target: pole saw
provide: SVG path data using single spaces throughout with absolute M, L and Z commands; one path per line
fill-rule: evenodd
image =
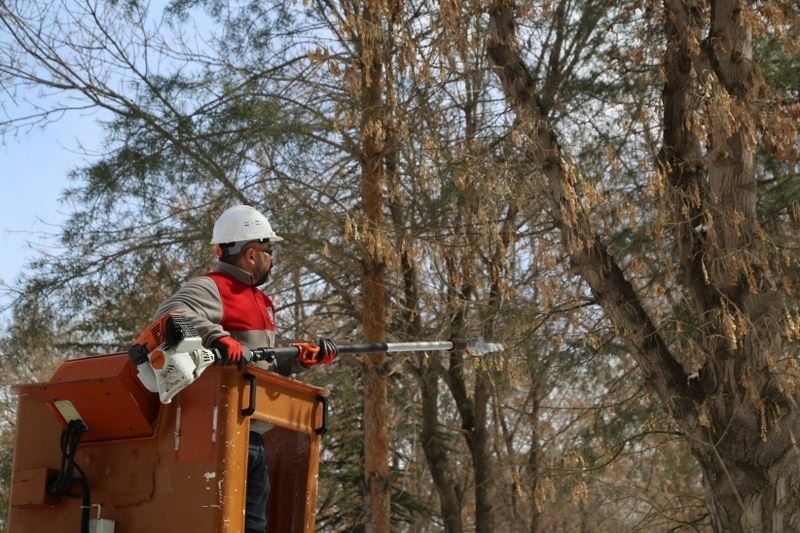
M 187 318 L 177 314 L 167 314 L 151 323 L 128 350 L 129 358 L 137 369 L 139 379 L 148 390 L 159 394 L 160 401 L 165 404 L 170 403 L 174 396 L 198 378 L 207 367 L 224 359 L 217 349 L 203 347 L 200 335 Z M 365 353 L 385 353 L 389 354 L 407 352 L 446 351 L 462 350 L 471 356 L 480 356 L 504 350 L 502 344 L 486 342 L 481 337 L 467 340 L 395 342 L 391 343 L 377 342 L 337 345 L 329 339 L 320 340 L 320 348 L 330 354 L 332 349 L 335 355 L 345 355 Z M 296 346 L 283 347 L 262 347 L 249 350 L 248 362 L 266 361 L 272 371 L 276 368 L 278 359 L 297 357 L 300 353 L 300 348 Z

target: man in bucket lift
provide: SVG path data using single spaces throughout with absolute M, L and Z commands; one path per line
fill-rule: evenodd
M 180 289 L 161 304 L 157 311 L 157 317 L 170 313 L 178 313 L 190 320 L 202 337 L 204 346 L 216 349 L 226 363 L 241 365 L 250 360 L 248 348 L 271 347 L 275 342 L 274 307 L 271 301 L 259 287 L 267 281 L 272 267 L 273 244 L 284 239 L 274 233 L 266 217 L 251 206 L 238 205 L 228 209 L 220 215 L 214 226 L 211 244 L 215 245 L 219 261 L 214 271 L 188 280 Z M 269 491 L 269 483 L 263 437 L 270 425 L 262 421 L 252 420 L 249 442 L 246 506 L 246 533 L 264 533 L 267 528 L 267 506 Z M 308 343 L 295 343 L 299 350 L 298 356 L 276 361 L 278 374 L 288 375 L 302 371 L 316 364 L 329 364 L 336 356 L 335 349 L 325 353 L 326 343 L 320 343 L 323 347 Z M 269 364 L 260 360 L 252 364 L 258 366 Z

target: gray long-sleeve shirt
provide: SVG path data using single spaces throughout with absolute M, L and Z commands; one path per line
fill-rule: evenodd
M 225 336 L 231 336 L 248 348 L 272 347 L 275 343 L 275 329 L 252 329 L 228 331 L 223 327 L 223 317 L 225 312 L 223 300 L 219 287 L 212 277 L 204 275 L 191 278 L 176 292 L 162 303 L 156 311 L 156 316 L 162 316 L 167 313 L 179 313 L 190 320 L 201 336 L 204 346 L 210 346 L 216 340 Z M 215 271 L 235 280 L 253 290 L 260 290 L 254 287 L 254 279 L 250 273 L 227 263 L 219 261 Z M 277 361 L 277 372 L 284 375 L 301 372 L 305 369 L 292 357 Z M 268 367 L 266 362 L 258 362 L 254 365 L 264 368 Z M 262 312 L 257 309 L 253 312 Z M 272 312 L 271 308 L 267 311 Z

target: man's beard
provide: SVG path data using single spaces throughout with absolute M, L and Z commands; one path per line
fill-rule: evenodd
M 269 269 L 260 277 L 255 280 L 255 286 L 259 286 L 263 285 L 268 281 L 272 266 L 270 265 Z

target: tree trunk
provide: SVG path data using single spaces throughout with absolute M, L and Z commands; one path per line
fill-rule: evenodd
M 451 470 L 451 465 L 448 459 L 448 451 L 444 444 L 440 433 L 438 417 L 439 407 L 438 396 L 439 378 L 436 370 L 427 365 L 423 365 L 421 370 L 422 416 L 422 428 L 421 432 L 422 446 L 440 501 L 440 505 L 446 533 L 461 533 L 463 529 L 461 514 L 461 499 L 454 481 L 455 477 Z
M 541 448 L 539 434 L 539 427 L 540 423 L 539 419 L 540 411 L 539 389 L 538 384 L 541 381 L 536 376 L 532 376 L 533 389 L 532 394 L 532 405 L 530 418 L 533 431 L 527 463 L 527 471 L 529 475 L 530 483 L 530 492 L 533 497 L 533 505 L 530 514 L 529 526 L 528 531 L 531 533 L 539 533 L 541 512 L 539 505 L 539 477 L 541 457 Z
M 753 56 L 752 30 L 747 19 L 749 4 L 736 0 L 715 0 L 710 3 L 709 35 L 698 50 L 696 43 L 706 22 L 700 7 L 675 0 L 665 1 L 665 31 L 664 142 L 659 161 L 670 186 L 684 280 L 691 290 L 698 317 L 716 317 L 702 343 L 707 357 L 697 376 L 705 394 L 700 403 L 700 427 L 687 427 L 693 451 L 703 470 L 712 522 L 716 531 L 757 531 L 774 532 L 800 529 L 797 434 L 798 417 L 792 390 L 784 381 L 773 358 L 784 352 L 780 333 L 782 296 L 771 290 L 763 251 L 759 249 L 759 224 L 756 211 L 756 95 L 760 82 Z M 700 84 L 709 87 L 708 137 L 701 140 L 689 125 Z M 705 161 L 702 157 L 701 143 L 707 143 Z
M 484 369 L 477 369 L 476 374 L 476 380 L 474 388 L 474 424 L 471 432 L 467 434 L 468 444 L 471 452 L 475 479 L 476 513 L 476 533 L 494 533 L 494 477 L 495 473 L 492 465 L 488 425 L 490 394 L 490 386 L 489 379 Z
M 382 88 L 383 74 L 380 15 L 367 3 L 364 7 L 360 36 L 362 134 L 362 207 L 364 215 L 363 241 L 364 251 L 362 262 L 364 270 L 363 293 L 363 333 L 366 341 L 385 341 L 385 255 L 387 251 L 384 229 L 384 142 Z M 366 528 L 368 532 L 380 533 L 390 531 L 390 502 L 389 439 L 387 393 L 388 356 L 376 353 L 366 355 L 364 377 L 365 484 L 366 488 Z
M 732 427 L 729 434 L 715 447 L 705 445 L 693 448 L 693 453 L 698 459 L 704 472 L 704 483 L 708 496 L 708 504 L 714 530 L 718 532 L 777 533 L 800 530 L 800 452 L 792 442 L 788 431 L 782 431 L 780 435 L 771 435 L 768 442 L 753 442 L 739 433 L 739 429 Z M 757 416 L 751 416 L 747 434 L 757 433 L 760 422 Z M 782 442 L 785 447 L 778 446 Z
M 364 414 L 366 507 L 366 531 L 378 533 L 390 531 L 390 493 L 391 479 L 388 463 L 388 441 L 387 374 L 384 354 L 368 354 L 364 374 Z M 368 334 L 365 329 L 365 336 L 367 341 L 383 341 L 376 336 Z
M 490 394 L 488 379 L 484 370 L 476 369 L 472 395 L 468 393 L 464 354 L 459 350 L 454 350 L 450 356 L 447 382 L 461 419 L 461 430 L 470 453 L 475 485 L 475 530 L 479 533 L 492 533 L 494 529 L 493 480 L 489 442 L 488 421 L 488 405 Z M 452 312 L 451 325 L 454 338 L 464 337 L 466 312 L 466 304 L 474 291 L 470 281 L 465 281 L 459 291 L 451 291 L 449 297 Z M 461 273 L 454 270 L 458 268 L 452 261 L 448 261 L 451 278 L 459 277 Z M 465 274 L 465 279 L 470 280 L 469 276 Z

